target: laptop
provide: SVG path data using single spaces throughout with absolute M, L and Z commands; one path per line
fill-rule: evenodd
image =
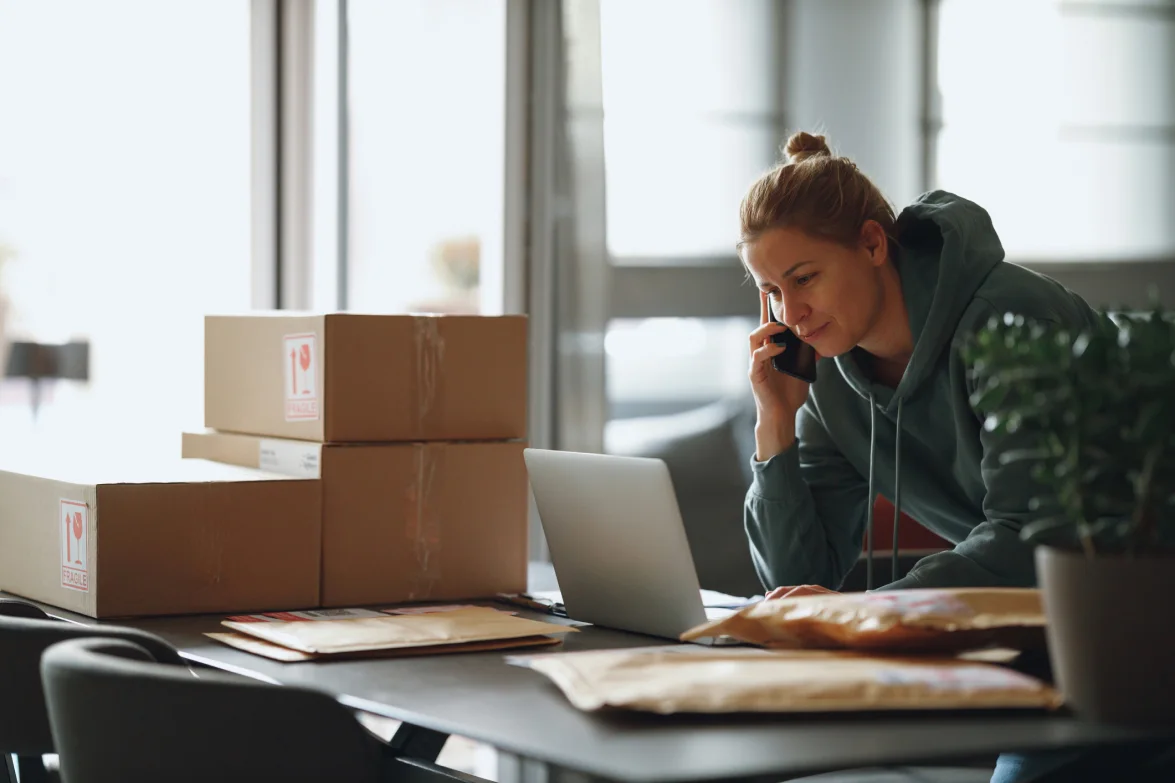
M 733 612 L 750 600 L 725 597 L 727 606 L 706 608 L 701 589 L 668 469 L 662 460 L 526 448 L 523 452 L 533 492 L 567 616 L 591 624 L 677 640 L 683 631 Z M 728 639 L 707 639 L 703 644 L 728 643 Z

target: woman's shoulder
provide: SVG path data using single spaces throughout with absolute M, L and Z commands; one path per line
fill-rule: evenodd
M 985 324 L 991 317 L 1011 313 L 1069 328 L 1083 328 L 1097 323 L 1097 313 L 1084 299 L 1052 278 L 1011 262 L 1004 261 L 995 267 L 975 292 L 959 323 L 959 329 L 970 331 Z

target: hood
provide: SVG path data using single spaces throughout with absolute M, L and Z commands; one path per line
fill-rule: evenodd
M 933 191 L 923 195 L 899 214 L 895 228 L 897 246 L 895 256 L 915 345 L 911 360 L 897 389 L 892 392 L 873 385 L 857 364 L 862 352 L 855 350 L 835 358 L 837 365 L 847 382 L 864 397 L 876 396 L 887 408 L 896 401 L 910 397 L 932 373 L 939 356 L 952 341 L 960 319 L 976 291 L 990 273 L 1004 259 L 1004 250 L 987 212 L 977 204 L 945 191 Z

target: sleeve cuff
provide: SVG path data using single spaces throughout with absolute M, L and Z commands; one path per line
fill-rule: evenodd
M 759 461 L 753 453 L 751 457 L 752 479 L 752 490 L 755 495 L 765 500 L 777 502 L 782 502 L 798 497 L 793 488 L 803 481 L 800 470 L 798 441 L 786 450 L 764 461 Z

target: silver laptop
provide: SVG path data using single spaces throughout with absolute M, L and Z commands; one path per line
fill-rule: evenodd
M 524 453 L 530 481 L 568 617 L 601 626 L 675 639 L 685 630 L 731 612 L 734 608 L 706 608 L 667 465 L 659 459 L 598 455 L 527 448 Z M 728 640 L 704 640 L 711 644 Z

